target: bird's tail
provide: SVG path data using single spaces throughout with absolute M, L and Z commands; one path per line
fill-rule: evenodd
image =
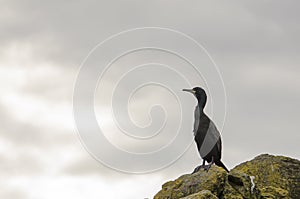
M 219 166 L 223 168 L 229 173 L 229 171 L 226 167 L 222 162 L 221 160 L 217 160 L 216 162 L 215 160 L 215 164 L 218 166 Z

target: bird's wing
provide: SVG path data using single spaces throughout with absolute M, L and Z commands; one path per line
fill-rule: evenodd
M 195 137 L 198 130 L 200 121 L 200 110 L 198 104 L 195 108 L 194 115 L 194 128 L 193 133 L 194 131 L 194 135 Z
M 220 134 L 215 125 L 211 120 L 208 129 L 202 145 L 200 149 L 201 158 L 202 157 L 203 157 L 210 153 L 215 146 L 217 147 L 217 151 L 220 152 L 221 152 L 221 141 Z

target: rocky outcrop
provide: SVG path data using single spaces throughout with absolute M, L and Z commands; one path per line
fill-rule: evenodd
M 194 174 L 186 174 L 173 181 L 168 182 L 163 185 L 161 191 L 155 195 L 154 199 L 219 199 L 217 198 L 224 199 L 300 199 L 300 161 L 298 160 L 282 156 L 274 156 L 266 154 L 263 154 L 250 161 L 248 161 L 237 166 L 228 173 L 221 168 L 213 165 L 209 171 L 209 172 L 202 170 Z

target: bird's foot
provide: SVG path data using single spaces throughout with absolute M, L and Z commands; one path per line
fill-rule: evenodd
M 196 167 L 192 173 L 192 174 L 197 173 L 200 169 L 204 167 L 206 165 L 200 165 Z
M 209 165 L 204 165 L 203 167 L 206 172 L 208 172 L 211 167 L 212 164 L 207 164 Z

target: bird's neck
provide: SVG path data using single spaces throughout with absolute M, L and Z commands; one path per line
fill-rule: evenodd
M 203 110 L 206 104 L 206 100 L 201 99 L 199 100 L 198 101 L 198 106 L 201 113 L 203 113 Z

